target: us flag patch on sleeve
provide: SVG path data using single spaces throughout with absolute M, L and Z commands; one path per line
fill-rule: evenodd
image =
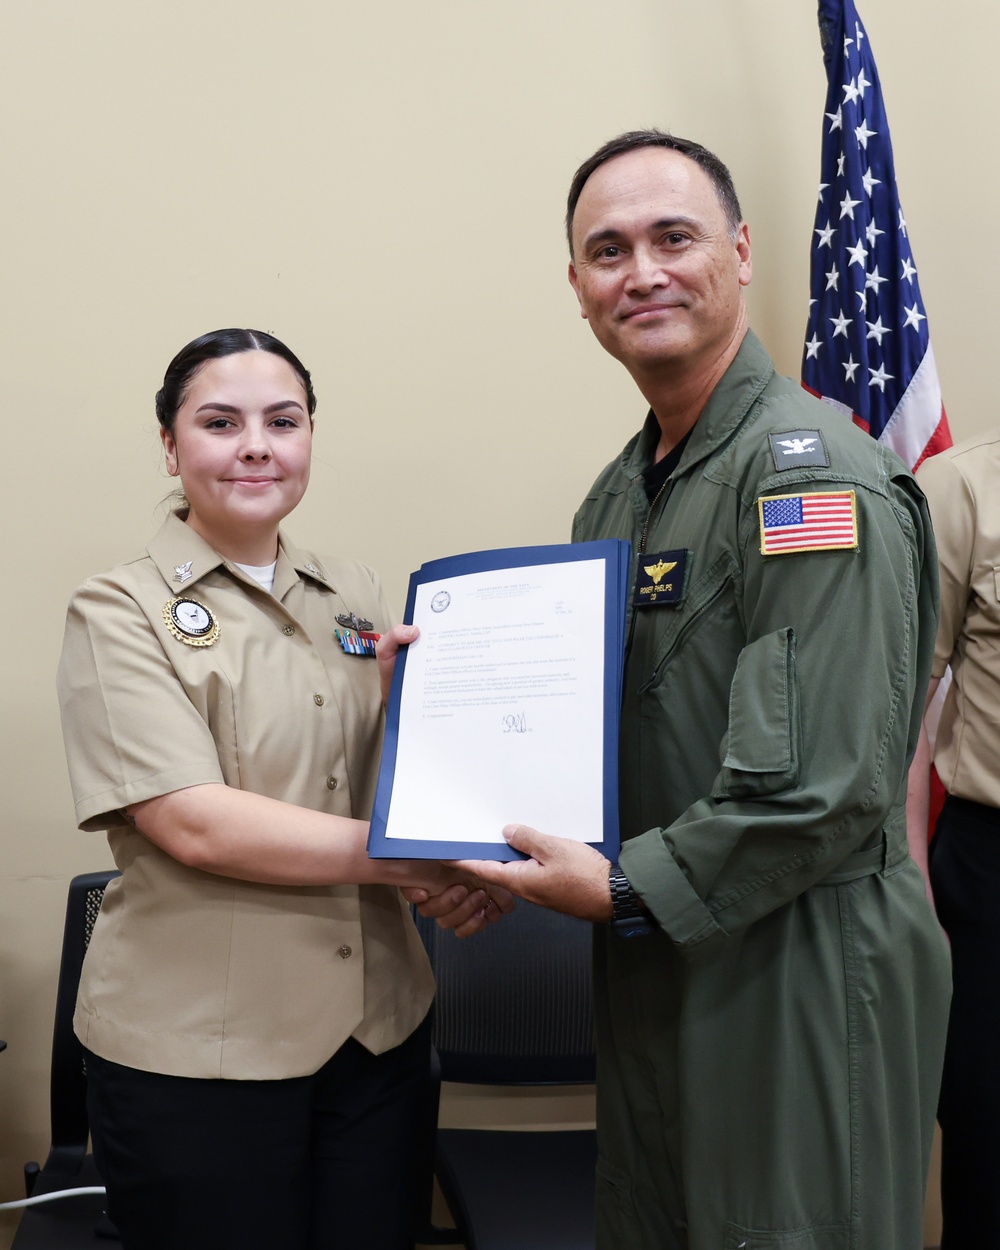
M 762 497 L 758 499 L 761 551 L 762 555 L 858 548 L 858 532 L 855 491 L 835 491 Z

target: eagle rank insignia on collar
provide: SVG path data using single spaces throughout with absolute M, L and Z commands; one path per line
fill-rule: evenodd
M 174 580 L 180 583 L 184 583 L 192 577 L 192 573 L 193 559 L 174 567 L 173 581 Z
M 168 629 L 172 636 L 188 646 L 197 647 L 207 647 L 213 645 L 220 635 L 220 626 L 209 609 L 199 602 L 191 598 L 180 597 L 169 600 L 163 609 L 163 618 Z

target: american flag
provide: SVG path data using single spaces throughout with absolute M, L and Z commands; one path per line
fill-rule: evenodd
M 856 548 L 858 543 L 854 491 L 820 492 L 763 497 L 758 501 L 761 539 L 761 553 L 767 555 L 805 551 Z
M 873 54 L 853 0 L 819 0 L 819 21 L 829 85 L 823 135 L 819 198 L 811 255 L 810 308 L 803 362 L 803 386 L 850 416 L 858 426 L 892 448 L 910 467 L 952 444 L 905 219 L 898 200 L 890 136 Z

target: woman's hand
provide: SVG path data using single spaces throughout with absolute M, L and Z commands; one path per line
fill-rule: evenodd
M 378 666 L 383 707 L 387 705 L 397 656 L 400 647 L 408 645 L 419 637 L 419 630 L 416 626 L 396 625 L 380 638 L 376 646 L 376 657 Z
M 482 931 L 489 925 L 497 922 L 513 911 L 515 904 L 514 896 L 501 886 L 489 887 L 461 872 L 463 879 L 438 890 L 431 886 L 409 886 L 402 889 L 403 896 L 409 902 L 416 905 L 422 916 L 436 919 L 440 927 L 454 930 L 457 937 L 467 937 Z M 452 874 L 458 871 L 445 865 L 439 866 Z

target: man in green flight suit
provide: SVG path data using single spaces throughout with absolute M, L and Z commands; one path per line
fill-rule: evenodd
M 933 536 L 923 497 L 901 460 L 780 375 L 748 326 L 743 290 L 752 277 L 750 237 L 727 168 L 701 146 L 653 131 L 620 136 L 580 166 L 569 197 L 570 280 L 599 343 L 628 369 L 651 408 L 642 430 L 600 475 L 574 520 L 573 539 L 629 538 L 635 553 L 620 739 L 621 866 L 584 845 L 513 825 L 504 834 L 532 859 L 510 864 L 475 863 L 479 876 L 550 907 L 598 922 L 595 955 L 598 1056 L 598 1247 L 610 1250 L 917 1250 L 949 997 L 948 953 L 905 843 L 904 794 L 933 654 L 937 601 Z M 428 900 L 429 915 L 446 911 L 447 902 Z

